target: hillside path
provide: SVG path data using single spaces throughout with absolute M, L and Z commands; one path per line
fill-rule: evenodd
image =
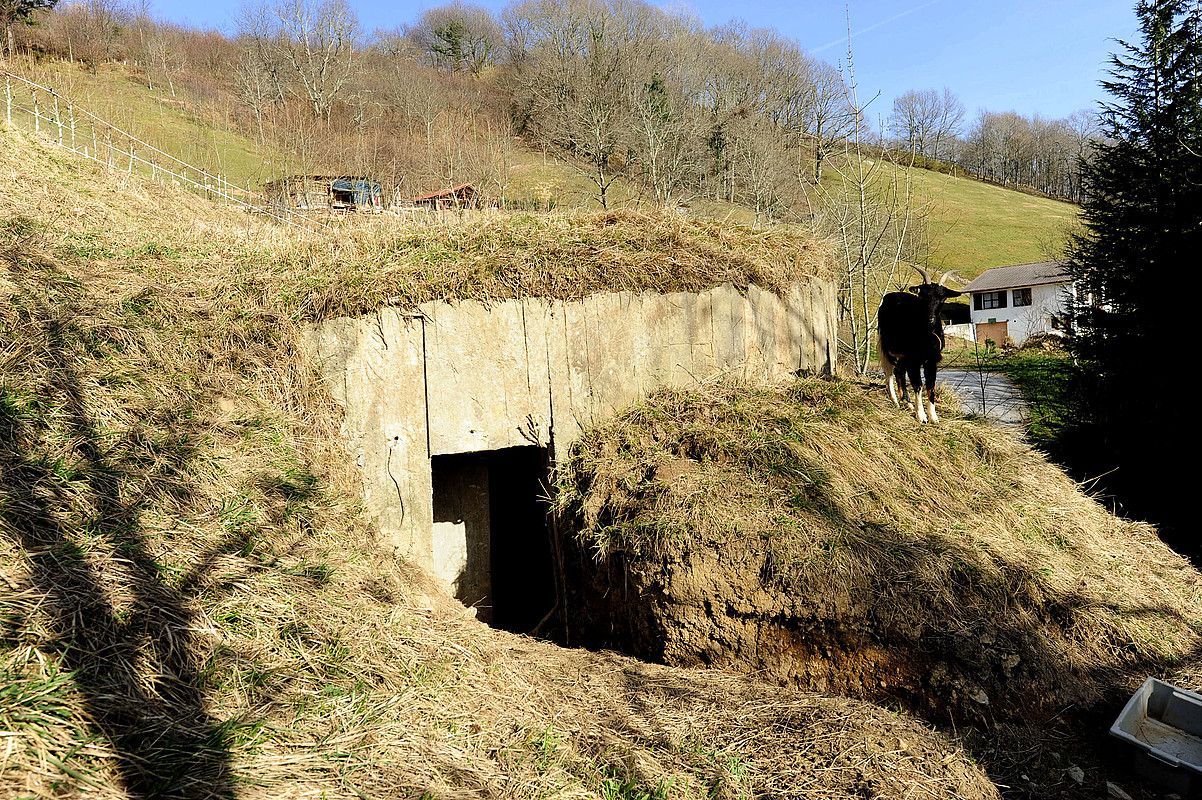
M 1027 407 L 1015 385 L 1007 376 L 996 372 L 982 372 L 963 370 L 941 370 L 938 374 L 938 382 L 944 384 L 959 396 L 964 412 L 979 414 L 991 420 L 1010 426 L 1022 426 L 1027 420 Z

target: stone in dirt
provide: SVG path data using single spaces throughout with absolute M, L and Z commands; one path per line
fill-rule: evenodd
M 1107 782 L 1107 796 L 1113 800 L 1133 800 L 1129 794 L 1119 786 L 1112 782 Z

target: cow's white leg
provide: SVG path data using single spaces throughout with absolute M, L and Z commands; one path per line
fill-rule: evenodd
M 887 376 L 887 385 L 889 395 L 895 407 L 900 408 L 900 404 L 897 389 L 897 380 L 895 375 L 890 371 Z
M 928 418 L 925 409 L 925 403 L 921 389 L 916 392 L 916 402 L 917 418 L 919 422 L 924 424 L 928 422 Z

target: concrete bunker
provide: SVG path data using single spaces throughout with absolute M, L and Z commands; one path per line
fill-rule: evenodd
M 364 507 L 383 536 L 392 542 L 399 555 L 432 571 L 453 593 L 496 626 L 525 633 L 535 629 L 547 614 L 556 579 L 548 561 L 553 542 L 535 508 L 555 459 L 566 455 L 582 430 L 601 422 L 660 387 L 685 387 L 712 380 L 733 379 L 762 384 L 781 382 L 801 373 L 830 373 L 834 370 L 836 339 L 835 286 L 830 280 L 811 278 L 779 292 L 724 284 L 705 291 L 662 294 L 601 293 L 574 300 L 527 298 L 488 303 L 473 301 L 424 303 L 415 308 L 386 307 L 366 316 L 328 320 L 307 330 L 303 345 L 308 358 L 320 369 L 333 396 L 345 411 L 342 430 L 347 449 L 362 473 Z
M 488 451 L 432 456 L 431 461 L 433 500 L 433 554 L 436 572 L 446 577 L 456 598 L 476 611 L 479 618 L 493 626 L 517 633 L 544 633 L 553 622 L 557 603 L 554 549 L 548 518 L 550 456 L 545 447 L 523 446 Z

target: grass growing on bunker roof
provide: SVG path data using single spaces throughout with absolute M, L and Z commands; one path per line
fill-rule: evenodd
M 410 305 L 431 300 L 473 299 L 490 301 L 533 296 L 574 298 L 601 291 L 661 292 L 702 290 L 725 282 L 775 289 L 830 271 L 826 250 L 803 229 L 783 226 L 757 228 L 652 211 L 534 214 L 487 212 L 403 217 L 365 214 L 336 219 L 329 227 L 307 230 L 284 226 L 179 191 L 105 169 L 8 129 L 0 139 L 0 169 L 20 176 L 21 194 L 0 198 L 0 209 L 9 208 L 32 224 L 51 218 L 62 224 L 42 233 L 62 255 L 85 258 L 96 266 L 115 265 L 144 274 L 156 289 L 207 296 L 234 312 L 245 305 L 301 321 L 373 312 L 383 305 Z
M 924 674 L 940 663 L 965 665 L 998 700 L 1009 697 L 1009 708 L 1092 703 L 1143 678 L 1146 669 L 1169 671 L 1197 666 L 1202 638 L 1202 577 L 1160 541 L 1151 527 L 1115 517 L 1021 440 L 982 421 L 954 418 L 924 427 L 888 404 L 881 391 L 852 383 L 802 380 L 781 391 L 730 384 L 662 392 L 582 438 L 559 480 L 559 509 L 599 564 L 619 552 L 628 571 L 637 574 L 672 560 L 685 570 L 701 553 L 722 554 L 717 563 L 753 564 L 747 596 L 764 589 L 783 604 L 799 629 L 820 622 L 855 630 L 866 628 L 888 648 L 909 654 Z
M 432 274 L 451 258 L 422 234 L 367 228 L 359 245 L 286 232 L 165 188 L 99 170 L 0 129 L 0 166 L 26 191 L 0 196 L 0 797 L 383 798 L 588 797 L 861 797 L 863 785 L 887 796 L 996 798 L 996 790 L 958 747 L 912 720 L 853 701 L 788 692 L 729 675 L 676 671 L 617 657 L 569 651 L 486 628 L 392 552 L 361 519 L 354 463 L 341 451 L 335 407 L 296 356 L 296 339 L 303 322 L 326 313 L 346 313 L 400 287 L 420 298 L 451 293 L 485 273 L 498 275 L 488 293 L 524 291 L 513 276 L 536 273 L 537 245 L 514 267 L 497 243 L 498 231 L 475 236 L 450 223 L 424 235 L 432 241 L 460 230 L 453 252 L 481 251 L 478 266 L 453 279 Z M 638 250 L 661 240 L 677 281 L 749 272 L 737 266 L 738 241 L 673 223 L 645 223 L 658 232 L 632 232 L 641 218 L 596 217 L 583 234 L 560 220 L 515 219 L 513 235 L 577 236 L 564 252 L 582 253 L 598 282 L 612 252 L 653 262 L 654 253 Z M 369 242 L 436 255 L 378 255 Z M 433 271 L 423 286 L 406 289 L 402 275 Z M 780 241 L 766 238 L 759 257 L 767 268 Z M 729 261 L 715 265 L 703 255 L 731 251 Z

